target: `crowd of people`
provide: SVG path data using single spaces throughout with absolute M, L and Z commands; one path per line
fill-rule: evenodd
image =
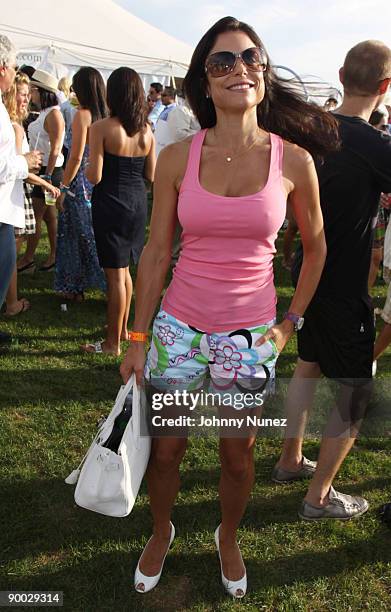
M 0 211 L 0 304 L 6 299 L 5 315 L 16 316 L 31 306 L 17 295 L 17 274 L 35 271 L 34 256 L 45 221 L 51 249 L 40 271 L 54 270 L 54 289 L 66 299 L 82 302 L 86 288 L 97 287 L 107 292 L 107 323 L 105 340 L 81 347 L 88 353 L 120 354 L 123 339 L 130 343 L 120 371 L 125 382 L 134 371 L 140 384 L 144 376 L 158 392 L 201 388 L 208 377 L 209 388 L 217 394 L 244 388 L 267 397 L 279 354 L 296 331 L 298 343 L 298 361 L 287 394 L 288 429 L 281 456 L 271 475 L 277 484 L 310 477 L 309 487 L 298 513 L 303 520 L 349 519 L 361 516 L 369 508 L 366 499 L 335 491 L 333 480 L 357 437 L 371 392 L 374 361 L 391 341 L 391 288 L 382 313 L 385 325 L 375 345 L 374 313 L 367 288 L 374 283 L 383 257 L 386 282 L 391 282 L 391 227 L 388 221 L 391 185 L 390 107 L 383 106 L 391 81 L 391 50 L 379 41 L 363 41 L 348 51 L 339 75 L 345 92 L 341 104 L 330 98 L 325 109 L 306 101 L 276 74 L 262 40 L 250 26 L 230 17 L 219 20 L 198 42 L 183 84 L 185 103 L 178 105 L 176 89 L 153 81 L 146 93 L 139 75 L 129 67 L 117 68 L 105 83 L 96 68 L 83 67 L 73 76 L 71 88 L 54 77 L 42 69 L 15 72 L 15 50 L 6 36 L 0 36 Z M 220 482 L 221 522 L 214 533 L 225 590 L 236 599 L 246 595 L 247 572 L 237 542 L 237 532 L 253 486 L 255 429 L 245 435 L 220 437 L 221 478 Z M 176 533 L 170 517 L 180 485 L 179 468 L 186 450 L 187 436 L 172 434 L 153 438 L 147 478 L 154 529 L 137 566 L 133 583 L 140 594 L 151 590 L 159 581 L 166 555 Z M 324 433 L 317 463 L 302 455 L 304 431 L 320 375 L 338 381 L 338 392 Z M 289 220 L 283 263 L 291 270 L 295 291 L 287 311 L 277 323 L 273 263 L 276 237 L 287 216 Z M 129 270 L 130 260 L 138 264 L 134 321 L 130 332 L 127 326 L 134 287 Z M 173 275 L 156 315 L 173 253 L 180 235 L 180 252 Z M 153 206 L 149 239 L 145 245 L 147 214 L 147 184 L 153 187 Z M 27 249 L 16 264 L 15 252 L 21 248 L 21 235 L 27 237 Z M 301 245 L 293 258 L 291 243 L 298 231 Z M 152 323 L 152 336 L 147 356 L 145 349 Z
M 16 153 L 23 154 L 32 149 L 42 156 L 39 174 L 30 174 L 23 184 L 19 179 L 15 184 L 19 192 L 19 205 L 24 198 L 24 227 L 18 227 L 14 222 L 17 254 L 26 240 L 26 250 L 19 258 L 13 272 L 6 296 L 5 316 L 15 316 L 30 308 L 30 303 L 24 298 L 18 299 L 17 274 L 36 272 L 35 254 L 41 235 L 42 220 L 46 223 L 50 249 L 46 260 L 37 271 L 43 272 L 54 271 L 54 290 L 65 299 L 82 303 L 86 289 L 97 288 L 107 292 L 106 340 L 81 347 L 85 352 L 120 354 L 120 341 L 128 339 L 128 320 L 133 286 L 129 271 L 129 261 L 137 262 L 144 245 L 147 216 L 147 199 L 146 184 L 152 184 L 157 156 L 162 148 L 199 130 L 199 124 L 187 104 L 178 105 L 176 89 L 154 82 L 146 99 L 140 76 L 128 67 L 113 71 L 106 85 L 99 71 L 91 67 L 83 67 L 73 77 L 72 82 L 65 78 L 59 80 L 46 71 L 22 65 L 12 84 L 4 93 L 4 104 L 10 116 L 15 133 Z M 94 143 L 90 147 L 90 133 Z

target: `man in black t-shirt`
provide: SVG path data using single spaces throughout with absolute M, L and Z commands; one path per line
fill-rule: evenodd
M 375 334 L 373 312 L 368 292 L 368 277 L 371 257 L 372 235 L 375 226 L 380 193 L 391 191 L 391 137 L 367 124 L 369 117 L 385 97 L 391 83 L 391 50 L 379 41 L 365 41 L 350 49 L 339 77 L 344 87 L 344 99 L 335 116 L 340 127 L 341 149 L 317 164 L 321 202 L 328 253 L 324 269 L 316 293 L 305 314 L 303 327 L 298 333 L 298 363 L 289 388 L 287 404 L 288 430 L 282 455 L 271 476 L 275 482 L 286 482 L 313 475 L 306 497 L 299 508 L 299 517 L 308 520 L 331 518 L 347 519 L 363 514 L 369 506 L 365 499 L 336 492 L 332 486 L 333 479 L 353 444 L 365 411 L 371 388 L 373 352 Z M 302 456 L 302 443 L 308 410 L 312 403 L 317 381 L 321 374 L 338 382 L 337 398 L 323 437 L 317 465 Z M 297 281 L 301 263 L 301 254 L 299 249 L 293 269 L 293 278 Z

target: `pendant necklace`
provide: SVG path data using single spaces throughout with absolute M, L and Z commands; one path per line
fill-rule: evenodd
M 248 152 L 255 146 L 257 142 L 257 138 L 249 145 L 251 146 L 246 147 L 241 150 L 239 148 L 239 150 L 236 154 L 232 155 L 232 154 L 224 156 L 225 160 L 227 163 L 231 163 L 233 159 L 235 159 L 241 155 Z
M 231 163 L 232 160 L 238 157 L 243 154 L 248 152 L 254 147 L 257 142 L 257 138 L 256 140 L 254 140 L 252 144 L 246 148 L 242 149 L 244 150 L 239 150 L 239 152 L 234 155 L 229 155 L 225 156 L 225 160 L 227 163 Z

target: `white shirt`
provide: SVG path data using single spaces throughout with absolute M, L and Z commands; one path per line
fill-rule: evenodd
M 44 123 L 49 113 L 55 109 L 60 110 L 60 106 L 52 106 L 40 111 L 38 118 L 28 126 L 28 133 L 30 146 L 30 150 L 40 150 L 43 154 L 43 158 L 42 163 L 43 167 L 46 167 L 50 156 L 51 146 L 49 135 L 44 127 Z M 60 153 L 57 158 L 55 163 L 55 167 L 61 167 L 64 162 L 64 157 L 62 153 Z M 60 144 L 60 150 L 62 150 L 65 133 L 65 127 Z
M 168 126 L 168 119 L 170 115 L 176 108 L 176 103 L 172 103 L 165 106 L 163 110 L 160 114 L 158 120 L 157 120 L 154 134 L 156 143 L 156 158 L 162 149 L 169 144 L 171 144 L 170 134 Z
M 19 190 L 14 190 L 16 180 L 22 180 L 28 177 L 28 165 L 26 160 L 23 155 L 17 155 L 15 145 L 15 134 L 8 114 L 0 96 L 0 223 L 4 223 L 12 225 L 19 228 L 24 228 L 25 224 L 24 199 L 19 197 Z
M 169 132 L 170 143 L 178 142 L 200 130 L 200 126 L 198 121 L 191 110 L 184 104 L 173 109 L 169 115 L 167 121 Z

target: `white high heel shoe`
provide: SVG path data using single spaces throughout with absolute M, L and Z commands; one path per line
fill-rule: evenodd
M 218 551 L 221 569 L 221 577 L 222 583 L 224 587 L 228 594 L 235 598 L 239 599 L 243 598 L 246 593 L 247 587 L 247 574 L 245 570 L 244 576 L 240 579 L 236 581 L 229 580 L 224 576 L 222 562 L 220 553 L 219 538 L 220 524 L 215 531 L 215 540 L 217 551 Z M 237 594 L 240 589 L 241 593 Z
M 163 559 L 160 571 L 157 575 L 153 576 L 146 576 L 140 571 L 139 562 L 138 562 L 134 577 L 134 582 L 135 590 L 139 593 L 145 593 L 152 590 L 158 583 L 160 579 L 162 572 L 166 556 L 175 536 L 175 529 L 174 525 L 170 521 L 171 531 L 170 538 L 168 547 Z M 137 588 L 139 584 L 144 584 L 144 590 Z

